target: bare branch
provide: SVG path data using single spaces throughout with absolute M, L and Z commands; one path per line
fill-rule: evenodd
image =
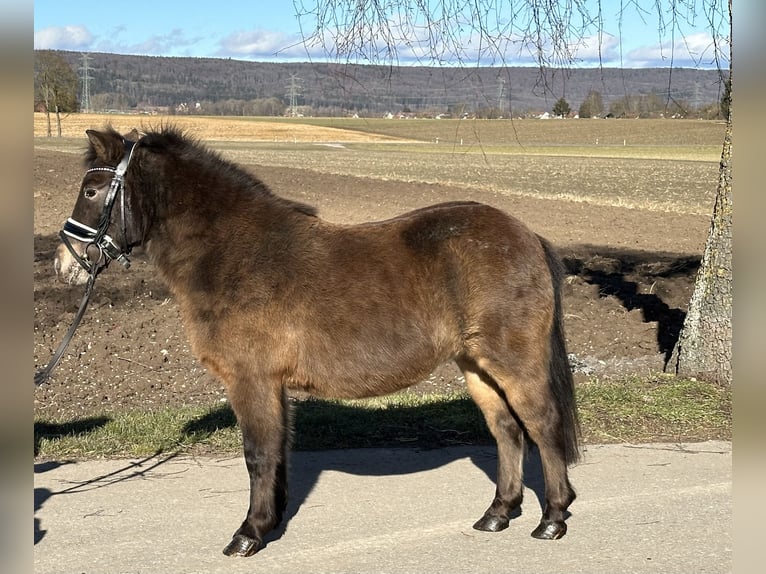
M 579 54 L 589 42 L 597 42 L 598 63 L 603 62 L 605 41 L 604 16 L 617 16 L 619 34 L 623 32 L 623 24 L 637 17 L 644 23 L 656 19 L 657 38 L 661 57 L 674 62 L 677 50 L 683 50 L 699 62 L 720 64 L 728 59 L 726 52 L 730 27 L 726 0 L 621 0 L 618 7 L 606 6 L 602 0 L 316 0 L 294 0 L 295 11 L 301 23 L 305 46 L 320 47 L 328 57 L 339 60 L 394 64 L 405 63 L 452 65 L 504 65 L 533 63 L 542 68 L 567 68 L 582 62 Z M 688 38 L 685 31 L 704 17 L 709 33 L 710 45 L 700 50 L 700 38 Z M 613 10 L 616 14 L 605 14 L 605 10 Z

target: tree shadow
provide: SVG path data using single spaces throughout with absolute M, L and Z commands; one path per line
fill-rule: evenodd
M 53 440 L 60 439 L 67 436 L 74 436 L 86 434 L 104 426 L 111 421 L 111 418 L 103 416 L 79 419 L 64 423 L 34 422 L 34 456 L 39 456 L 40 444 L 43 439 Z
M 121 468 L 103 475 L 96 476 L 83 481 L 79 481 L 62 490 L 55 491 L 45 488 L 34 488 L 34 505 L 36 514 L 51 497 L 82 492 L 94 489 L 102 488 L 139 477 L 144 476 L 176 457 L 178 453 L 170 453 L 163 456 L 164 452 L 160 450 L 155 453 L 141 460 L 128 462 Z M 51 471 L 65 465 L 74 464 L 76 461 L 50 461 L 33 465 L 35 474 Z M 38 544 L 46 534 L 48 530 L 43 530 L 40 519 L 35 515 L 34 523 L 34 545 Z
M 46 439 L 54 440 L 67 436 L 85 434 L 103 426 L 111 420 L 107 417 L 92 417 L 64 423 L 56 423 L 34 422 L 34 455 L 38 457 L 41 440 Z M 47 531 L 42 529 L 40 520 L 36 515 L 50 497 L 57 494 L 45 488 L 34 488 L 34 544 L 40 543 Z M 53 470 L 67 464 L 71 465 L 72 461 L 48 461 L 34 464 L 34 474 L 46 472 Z
M 316 455 L 301 457 L 301 464 L 292 463 L 289 472 L 289 501 L 281 525 L 266 537 L 264 545 L 277 540 L 287 531 L 290 521 L 297 513 L 314 488 L 323 472 L 336 471 L 359 476 L 385 476 L 420 473 L 435 469 L 468 457 L 495 485 L 497 478 L 497 455 L 494 440 L 486 429 L 482 416 L 473 402 L 467 398 L 458 398 L 435 405 L 389 406 L 385 409 L 371 409 L 315 399 L 297 401 L 292 405 L 295 431 L 295 451 L 313 451 Z M 222 405 L 202 416 L 188 422 L 183 429 L 184 441 L 191 437 L 199 441 L 219 429 L 236 426 L 236 418 L 228 405 Z M 532 444 L 527 450 L 524 462 L 524 485 L 534 493 L 541 510 L 544 504 L 544 483 L 540 458 L 536 447 Z M 332 437 L 334 451 L 315 451 L 315 438 L 322 435 L 322 444 L 326 445 L 328 436 Z M 378 457 L 355 456 L 357 448 L 385 448 Z M 395 456 L 395 449 L 404 447 L 424 456 Z M 477 492 L 476 497 L 485 497 L 488 505 L 495 493 L 493 489 L 487 492 Z M 343 456 L 334 456 L 332 452 L 345 451 Z M 521 508 L 512 518 L 517 518 L 522 512 Z
M 658 279 L 687 277 L 692 284 L 701 261 L 700 256 L 695 256 L 587 246 L 571 248 L 578 255 L 566 254 L 562 258 L 569 274 L 579 276 L 587 283 L 595 285 L 599 288 L 599 297 L 616 297 L 627 311 L 640 309 L 644 322 L 657 322 L 657 349 L 663 354 L 666 367 L 677 342 L 686 314 L 683 309 L 671 307 L 658 295 L 650 291 Z

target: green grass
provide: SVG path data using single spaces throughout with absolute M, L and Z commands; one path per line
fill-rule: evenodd
M 730 439 L 732 419 L 731 400 L 731 390 L 699 381 L 679 379 L 668 376 L 662 376 L 650 379 L 633 378 L 611 383 L 592 381 L 579 386 L 579 395 L 581 419 L 588 440 L 595 443 L 616 442 L 680 442 L 696 437 L 700 439 Z
M 465 444 L 493 444 L 475 404 L 463 393 L 422 395 L 404 392 L 385 397 L 358 401 L 303 400 L 294 402 L 294 449 L 299 450 L 408 446 L 428 448 Z M 645 379 L 591 380 L 578 386 L 579 410 L 585 443 L 695 441 L 711 439 L 731 440 L 731 390 L 702 382 L 660 376 Z M 35 455 L 41 459 L 143 456 L 161 451 L 194 454 L 238 454 L 241 449 L 241 440 L 234 416 L 226 403 L 217 406 L 125 412 L 73 420 L 35 419 Z

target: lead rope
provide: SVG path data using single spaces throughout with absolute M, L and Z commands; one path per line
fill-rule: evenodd
M 34 386 L 40 386 L 49 380 L 52 372 L 59 363 L 75 332 L 84 314 L 89 302 L 97 276 L 101 269 L 97 265 L 87 266 L 62 233 L 63 242 L 83 268 L 89 271 L 89 277 L 81 303 L 72 323 L 48 364 L 44 368 L 37 371 L 34 376 Z M 105 202 L 104 209 L 97 234 L 104 236 L 108 225 L 114 196 L 118 193 L 122 194 L 121 202 L 123 235 L 124 245 L 127 245 L 125 221 L 125 194 L 123 178 L 131 159 L 136 146 L 134 142 L 123 140 L 127 149 L 123 158 L 116 168 L 108 168 L 104 167 L 92 168 L 87 171 L 110 171 L 115 174 L 110 185 L 109 196 Z M 99 248 L 100 258 L 107 257 L 107 263 L 109 254 L 105 252 L 105 247 L 99 242 L 89 244 Z M 127 267 L 129 266 L 129 260 L 121 253 L 119 257 L 114 257 Z
M 94 287 L 97 272 L 90 273 L 83 297 L 76 315 L 64 338 L 59 345 L 46 367 L 37 371 L 34 376 L 34 382 L 35 386 L 39 386 L 48 381 L 52 372 L 56 367 L 60 361 L 74 334 L 84 314 Z

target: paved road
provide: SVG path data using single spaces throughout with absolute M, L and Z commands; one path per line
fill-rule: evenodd
M 295 453 L 291 462 L 291 498 L 287 528 L 275 535 L 261 552 L 248 559 L 226 557 L 220 552 L 244 516 L 247 505 L 247 476 L 242 458 L 190 458 L 161 455 L 144 460 L 116 460 L 69 463 L 42 463 L 35 465 L 35 573 L 116 573 L 363 572 L 524 572 L 608 573 L 627 572 L 730 572 L 732 568 L 732 450 L 730 442 L 679 444 L 589 446 L 583 462 L 572 469 L 571 479 L 579 495 L 572 507 L 568 533 L 561 541 L 539 541 L 528 536 L 539 520 L 542 483 L 538 463 L 533 456 L 526 470 L 527 486 L 522 514 L 502 533 L 472 531 L 471 524 L 480 516 L 494 494 L 495 449 L 484 447 L 461 447 L 435 450 L 375 449 Z

